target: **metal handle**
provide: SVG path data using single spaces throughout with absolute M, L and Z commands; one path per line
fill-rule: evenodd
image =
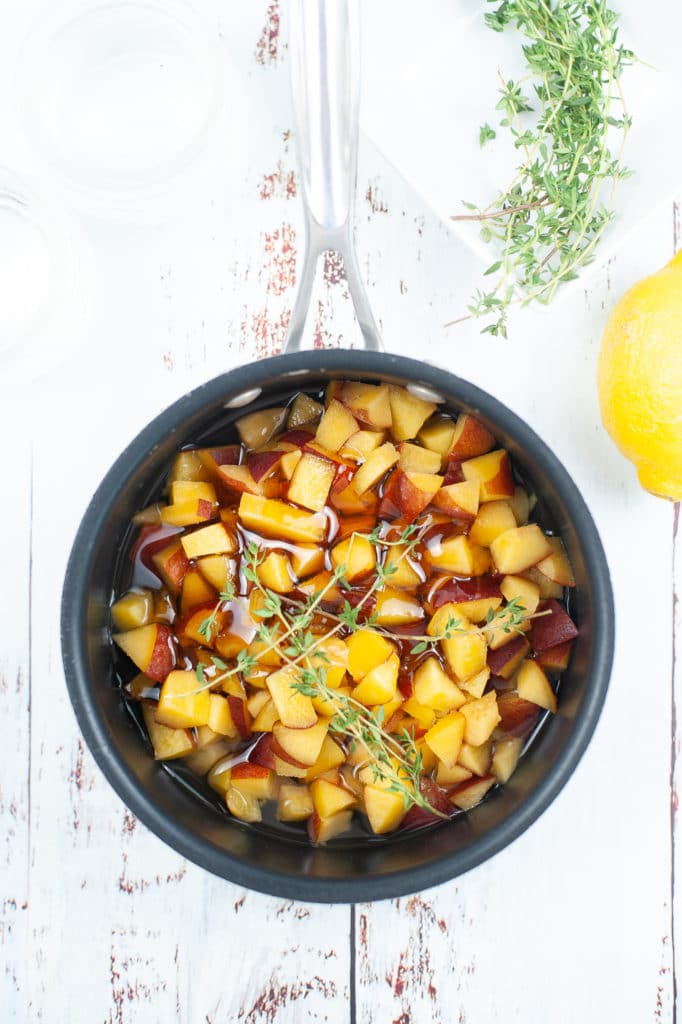
M 360 69 L 359 54 L 359 21 L 357 0 L 291 0 L 289 45 L 295 125 L 305 217 L 306 245 L 298 292 L 290 320 L 283 352 L 298 351 L 307 317 L 318 258 L 324 251 L 333 250 L 342 255 L 350 293 L 366 348 L 382 351 L 380 335 L 360 274 L 353 239 L 353 213 L 357 166 Z

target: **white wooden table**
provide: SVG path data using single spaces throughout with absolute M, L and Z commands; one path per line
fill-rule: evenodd
M 52 1024 L 287 1024 L 317 1021 L 410 1024 L 575 1024 L 667 1022 L 675 1020 L 675 872 L 680 870 L 676 702 L 682 679 L 674 670 L 675 579 L 682 590 L 682 539 L 678 509 L 644 494 L 600 426 L 594 377 L 600 335 L 612 303 L 633 281 L 664 263 L 682 242 L 679 207 L 666 203 L 655 210 L 609 263 L 549 311 L 516 313 L 508 342 L 479 336 L 477 326 L 442 327 L 461 310 L 470 283 L 454 272 L 459 242 L 366 137 L 361 142 L 357 218 L 361 262 L 389 349 L 435 360 L 493 392 L 541 433 L 571 472 L 595 515 L 610 560 L 617 605 L 617 650 L 611 688 L 596 735 L 568 787 L 530 831 L 491 861 L 447 885 L 403 899 L 352 907 L 299 904 L 244 891 L 184 861 L 137 822 L 104 781 L 80 738 L 64 685 L 57 628 L 61 580 L 77 523 L 100 478 L 127 441 L 170 401 L 212 375 L 279 349 L 292 303 L 301 232 L 282 41 L 276 3 L 198 4 L 215 46 L 241 66 L 240 114 L 229 100 L 215 115 L 207 143 L 178 186 L 154 196 L 152 215 L 113 216 L 78 187 L 66 190 L 44 154 L 30 145 L 13 86 L 22 38 L 41 5 L 3 0 L 0 45 L 0 118 L 4 163 L 21 178 L 31 174 L 49 209 L 62 211 L 80 238 L 75 251 L 78 284 L 68 327 L 58 321 L 41 336 L 45 372 L 31 380 L 3 366 L 1 407 L 3 584 L 0 608 L 0 1020 Z M 310 334 L 317 345 L 347 345 L 357 338 L 343 281 L 329 264 L 317 284 Z

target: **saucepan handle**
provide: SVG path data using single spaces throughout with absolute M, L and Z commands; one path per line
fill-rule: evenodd
M 358 269 L 353 238 L 353 213 L 357 168 L 358 126 L 360 76 L 359 14 L 357 0 L 291 0 L 289 8 L 290 18 L 289 47 L 295 128 L 306 229 L 306 248 L 297 297 L 291 316 L 284 351 L 289 353 L 299 349 L 308 310 L 319 255 L 326 250 L 338 251 L 342 255 L 350 293 L 366 349 L 383 349 L 378 328 Z

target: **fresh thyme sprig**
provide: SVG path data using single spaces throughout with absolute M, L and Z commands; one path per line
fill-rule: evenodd
M 482 332 L 506 337 L 508 311 L 511 303 L 550 302 L 560 284 L 576 277 L 578 269 L 592 261 L 596 247 L 613 215 L 615 185 L 630 173 L 622 164 L 622 150 L 631 121 L 626 111 L 620 80 L 623 70 L 636 59 L 619 41 L 617 17 L 605 0 L 504 0 L 484 17 L 487 25 L 497 33 L 512 25 L 521 33 L 528 74 L 519 81 L 501 79 L 499 103 L 500 126 L 508 130 L 521 159 L 517 171 L 508 186 L 484 209 L 467 202 L 469 213 L 452 219 L 479 221 L 482 241 L 496 245 L 501 255 L 484 272 L 494 283 L 476 293 L 462 320 L 483 317 L 488 321 Z M 485 123 L 480 132 L 481 146 L 495 137 L 494 129 Z M 611 150 L 613 134 L 620 133 L 619 150 L 615 156 Z
M 484 634 L 499 630 L 506 634 L 513 632 L 523 635 L 522 624 L 526 621 L 548 614 L 548 612 L 543 612 L 527 616 L 525 607 L 518 598 L 514 598 L 503 607 L 495 611 L 491 607 L 487 612 L 485 624 L 474 628 L 468 623 L 464 624 L 462 619 L 458 619 L 449 614 L 443 627 L 432 635 L 426 635 L 413 637 L 419 642 L 410 650 L 412 654 L 416 655 L 424 652 L 428 649 L 435 648 L 441 640 L 453 639 L 456 635 L 461 634 L 473 635 L 479 633 Z
M 219 598 L 212 612 L 200 624 L 198 631 L 209 643 L 214 639 L 218 631 L 217 622 L 217 617 L 222 608 L 223 604 L 227 603 L 233 600 L 236 594 L 234 586 L 231 581 L 228 581 L 223 591 L 219 594 Z

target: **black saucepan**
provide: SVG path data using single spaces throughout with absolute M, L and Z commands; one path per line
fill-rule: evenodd
M 491 396 L 449 373 L 412 359 L 373 352 L 336 350 L 295 353 L 250 364 L 211 380 L 172 405 L 145 428 L 112 466 L 91 501 L 75 540 L 64 585 L 62 611 L 62 645 L 67 684 L 81 730 L 96 761 L 123 801 L 147 826 L 182 855 L 235 883 L 283 897 L 326 902 L 365 901 L 413 892 L 457 876 L 507 846 L 538 817 L 567 782 L 593 733 L 607 690 L 614 644 L 614 613 L 608 566 L 591 514 L 571 478 L 542 440 L 519 418 Z M 130 541 L 130 515 L 159 495 L 173 453 L 186 444 L 214 443 L 231 435 L 231 425 L 248 401 L 252 409 L 277 403 L 296 389 L 317 390 L 334 377 L 390 382 L 431 389 L 440 395 L 445 410 L 474 412 L 510 451 L 521 474 L 531 482 L 542 509 L 567 546 L 578 584 L 571 594 L 571 611 L 580 629 L 569 667 L 562 678 L 558 713 L 546 720 L 510 781 L 473 810 L 433 829 L 376 838 L 339 838 L 327 847 L 311 848 L 304 837 L 285 836 L 231 819 L 201 802 L 152 757 L 122 700 L 115 674 L 108 614 L 121 555 Z

